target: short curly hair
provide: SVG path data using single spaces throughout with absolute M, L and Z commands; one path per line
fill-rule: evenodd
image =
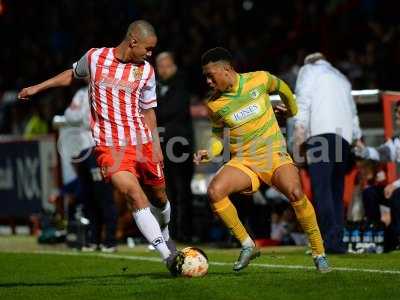
M 222 61 L 226 62 L 232 65 L 233 61 L 233 58 L 230 52 L 226 49 L 222 47 L 217 47 L 208 50 L 203 54 L 201 58 L 201 63 L 203 67 L 209 63 L 210 63 Z

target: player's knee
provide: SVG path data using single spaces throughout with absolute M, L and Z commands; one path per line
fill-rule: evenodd
M 301 186 L 299 185 L 294 185 L 289 189 L 289 193 L 288 197 L 291 202 L 294 202 L 299 201 L 304 197 L 304 193 Z
M 141 201 L 143 197 L 143 193 L 141 193 L 136 189 L 128 187 L 125 187 L 121 189 L 120 192 L 126 199 L 132 203 L 138 202 L 142 202 Z
M 149 207 L 149 203 L 148 199 L 144 193 L 140 190 L 139 190 L 132 188 L 133 189 L 128 189 L 128 190 L 125 195 L 128 202 L 129 207 L 134 211 L 145 208 Z
M 160 208 L 163 207 L 164 207 L 168 200 L 166 193 L 165 188 L 161 188 L 159 189 L 153 190 L 151 194 L 151 198 L 150 200 L 153 205 Z
M 114 184 L 114 187 L 118 193 L 122 196 L 126 198 L 128 197 L 128 186 L 124 185 L 116 184 Z
M 223 187 L 217 184 L 211 184 L 208 188 L 207 193 L 209 198 L 211 202 L 217 202 L 223 198 L 224 196 L 224 192 Z

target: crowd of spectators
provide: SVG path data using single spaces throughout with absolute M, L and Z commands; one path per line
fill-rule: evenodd
M 400 83 L 395 79 L 400 59 L 398 55 L 400 46 L 398 16 L 391 1 L 365 0 L 296 1 L 284 0 L 276 2 L 257 0 L 204 0 L 198 1 L 164 0 L 113 1 L 99 0 L 57 0 L 20 1 L 0 0 L 0 32 L 3 45 L 0 49 L 0 91 L 15 89 L 41 80 L 64 69 L 90 48 L 118 43 L 122 37 L 121 32 L 133 19 L 144 18 L 153 23 L 158 31 L 159 41 L 156 52 L 167 50 L 175 52 L 178 62 L 188 73 L 191 79 L 193 92 L 201 94 L 202 90 L 199 60 L 202 52 L 210 47 L 220 45 L 232 49 L 240 71 L 256 69 L 267 69 L 279 75 L 287 74 L 290 81 L 290 74 L 306 53 L 312 50 L 320 50 L 352 80 L 355 88 L 399 89 Z

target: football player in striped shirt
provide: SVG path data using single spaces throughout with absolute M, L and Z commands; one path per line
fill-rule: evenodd
M 133 210 L 133 216 L 139 229 L 147 240 L 157 249 L 170 270 L 176 253 L 175 245 L 169 236 L 168 226 L 171 208 L 165 192 L 165 182 L 162 167 L 163 158 L 160 146 L 154 109 L 157 105 L 156 96 L 156 83 L 153 68 L 147 60 L 152 54 L 153 50 L 157 43 L 157 37 L 153 26 L 145 20 L 138 20 L 129 25 L 125 37 L 116 48 L 92 48 L 69 69 L 52 78 L 41 83 L 24 89 L 19 94 L 19 98 L 23 99 L 50 88 L 70 85 L 74 78 L 89 80 L 89 94 L 91 109 L 91 130 L 96 144 L 95 149 L 98 164 L 102 171 L 104 178 L 112 183 L 129 201 Z M 151 196 L 148 198 L 145 191 Z M 153 201 L 151 205 L 149 199 Z
M 229 143 L 231 159 L 221 168 L 208 187 L 208 194 L 213 211 L 240 242 L 242 247 L 239 257 L 235 263 L 233 269 L 238 271 L 246 267 L 252 259 L 260 255 L 260 252 L 240 221 L 236 210 L 229 198 L 232 193 L 254 192 L 260 187 L 260 180 L 267 184 L 275 187 L 289 199 L 299 222 L 307 235 L 310 242 L 315 265 L 320 272 L 326 272 L 330 270 L 324 251 L 323 242 L 317 222 L 313 206 L 302 191 L 298 170 L 287 152 L 285 141 L 277 122 L 269 97 L 269 93 L 278 92 L 286 105 L 289 116 L 294 116 L 297 112 L 297 106 L 292 93 L 289 88 L 284 82 L 267 72 L 261 71 L 240 74 L 235 71 L 232 65 L 232 56 L 226 49 L 218 47 L 209 50 L 203 54 L 202 59 L 203 72 L 209 86 L 213 89 L 213 94 L 207 104 L 211 119 L 213 136 L 208 150 L 200 150 L 195 154 L 194 163 L 199 163 L 204 159 L 209 159 L 220 154 L 223 148 L 222 140 L 226 138 L 225 131 L 229 136 Z

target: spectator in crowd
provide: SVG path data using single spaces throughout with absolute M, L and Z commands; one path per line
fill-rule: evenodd
M 279 244 L 285 244 L 288 238 L 287 238 L 290 232 L 288 216 L 289 213 L 288 210 L 285 210 L 281 212 L 276 212 L 272 213 L 271 218 L 271 239 Z
M 305 146 L 307 165 L 311 180 L 313 199 L 326 248 L 327 253 L 345 253 L 345 249 L 341 239 L 344 226 L 344 206 L 343 202 L 344 178 L 350 162 L 350 146 L 353 141 L 361 138 L 361 132 L 355 104 L 351 94 L 352 89 L 350 83 L 345 76 L 336 69 L 328 62 L 323 54 L 316 52 L 305 57 L 304 65 L 300 70 L 296 85 L 296 94 L 299 112 L 295 117 L 294 142 L 294 157 L 297 162 L 304 163 L 304 158 L 300 156 L 301 148 Z
M 116 252 L 116 240 L 117 210 L 115 202 L 114 204 L 112 186 L 103 180 L 100 169 L 97 165 L 93 151 L 95 145 L 89 125 L 90 117 L 90 107 L 88 93 L 88 87 L 83 87 L 76 92 L 69 107 L 65 111 L 64 115 L 68 124 L 75 127 L 76 130 L 70 131 L 68 135 L 61 140 L 63 149 L 69 148 L 73 146 L 71 150 L 73 156 L 72 161 L 76 168 L 81 187 L 84 212 L 90 222 L 89 229 L 88 244 L 82 247 L 82 251 L 90 252 L 99 249 L 104 252 Z M 105 228 L 105 235 L 102 240 L 103 224 Z
M 194 169 L 192 159 L 193 132 L 192 121 L 190 111 L 190 95 L 184 77 L 183 73 L 179 72 L 172 53 L 168 52 L 163 52 L 158 55 L 156 59 L 157 81 L 157 89 L 158 105 L 156 112 L 160 132 L 161 144 L 164 156 L 164 170 L 166 177 L 166 186 L 169 199 L 171 199 L 173 208 L 172 213 L 172 219 L 173 225 L 171 229 L 177 240 L 184 241 L 189 241 L 191 234 L 192 223 L 191 218 L 192 204 L 191 181 Z
M 374 223 L 379 223 L 381 219 L 380 205 L 382 205 L 390 207 L 391 215 L 391 221 L 390 230 L 393 234 L 395 240 L 391 243 L 396 247 L 400 247 L 400 178 L 384 186 L 380 185 L 369 185 L 362 191 L 362 197 L 366 221 Z M 356 152 L 361 158 L 377 161 L 386 162 L 393 161 L 399 163 L 400 161 L 400 138 L 395 136 L 376 148 L 371 147 L 367 147 L 363 144 L 359 142 Z M 395 123 L 398 128 L 400 127 L 400 101 L 396 103 L 395 112 Z
M 31 109 L 31 115 L 25 127 L 23 136 L 26 138 L 30 139 L 39 136 L 47 134 L 49 132 L 48 127 L 48 125 L 41 112 L 37 107 L 32 106 Z

